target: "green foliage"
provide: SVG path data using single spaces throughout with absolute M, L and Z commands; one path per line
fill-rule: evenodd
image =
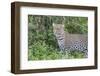
M 71 51 L 69 54 L 69 56 L 71 59 L 76 58 L 74 59 L 79 58 L 84 58 L 85 53 L 77 50 L 73 50 L 75 51 Z
M 58 50 L 53 48 L 52 46 L 48 46 L 45 42 L 41 41 L 38 42 L 33 45 L 29 47 L 29 56 L 28 60 L 49 60 L 53 59 L 51 60 L 60 59 L 70 59 L 79 58 L 83 58 L 84 57 L 84 53 L 79 51 L 74 50 L 76 51 L 72 51 L 69 53 L 65 51 L 64 53 L 59 51 Z
M 43 60 L 48 59 L 46 60 L 51 59 L 59 59 L 60 58 L 59 51 L 58 53 L 57 49 L 55 49 L 51 46 L 47 45 L 46 43 L 42 41 L 38 41 L 38 42 L 29 47 L 29 60 Z
M 65 59 L 78 58 L 82 58 L 84 57 L 84 53 L 77 51 L 73 52 L 73 51 L 69 53 L 65 51 L 65 53 L 60 52 L 60 51 L 57 41 L 56 37 L 55 37 L 53 32 L 53 28 L 52 24 L 55 23 L 59 24 L 63 24 L 65 25 L 65 29 L 63 29 L 67 32 L 71 33 L 75 33 L 86 34 L 88 32 L 87 29 L 87 22 L 88 24 L 87 20 L 88 21 L 86 17 L 75 17 L 65 16 L 67 17 L 61 16 L 50 16 L 34 15 L 28 15 L 28 51 L 29 49 L 28 54 L 28 60 L 49 60 L 53 59 L 51 60 L 58 59 Z
M 88 30 L 87 32 L 88 28 L 88 18 L 86 17 L 65 17 L 65 31 L 71 33 L 85 34 L 87 34 Z

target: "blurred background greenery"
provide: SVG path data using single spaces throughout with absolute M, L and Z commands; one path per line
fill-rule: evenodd
M 88 18 L 86 17 L 81 17 L 65 16 L 52 16 L 36 15 L 28 15 L 28 60 L 50 60 L 59 59 L 63 59 L 67 58 L 65 59 L 78 58 L 84 58 L 84 53 L 77 51 L 69 53 L 66 50 L 65 53 L 61 53 L 59 48 L 58 45 L 56 37 L 55 37 L 53 32 L 53 28 L 52 24 L 55 23 L 60 24 L 64 24 L 65 26 L 64 30 L 69 33 L 82 34 L 87 34 L 88 30 Z

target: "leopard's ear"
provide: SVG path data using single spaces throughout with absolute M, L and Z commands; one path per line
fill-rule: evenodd
M 61 25 L 64 27 L 64 24 Z
M 55 25 L 55 23 L 53 23 L 53 28 Z

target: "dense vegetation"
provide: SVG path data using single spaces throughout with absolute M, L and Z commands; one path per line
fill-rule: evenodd
M 64 53 L 60 52 L 60 49 L 59 49 L 56 37 L 55 37 L 53 32 L 53 28 L 52 24 L 55 23 L 63 24 L 65 25 L 65 29 L 63 29 L 67 32 L 72 33 L 87 34 L 87 21 L 88 21 L 86 17 L 75 17 L 65 16 L 67 17 L 61 16 L 50 16 L 34 15 L 28 15 L 28 60 L 44 60 L 57 59 L 61 59 L 68 58 L 66 59 L 75 58 L 82 58 L 84 57 L 84 53 L 77 51 L 68 53 L 66 50 Z

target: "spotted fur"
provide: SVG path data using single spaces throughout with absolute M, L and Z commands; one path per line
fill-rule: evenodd
M 87 48 L 88 44 L 88 42 L 87 38 L 88 40 L 87 35 L 81 34 L 70 34 L 65 32 L 64 29 L 64 25 L 60 24 L 53 24 L 53 31 L 55 36 L 56 36 L 59 46 L 60 50 L 62 51 L 69 50 L 67 51 L 72 51 L 76 50 L 81 51 L 86 53 L 86 57 L 87 56 L 87 52 L 88 48 L 87 50 L 88 46 Z

